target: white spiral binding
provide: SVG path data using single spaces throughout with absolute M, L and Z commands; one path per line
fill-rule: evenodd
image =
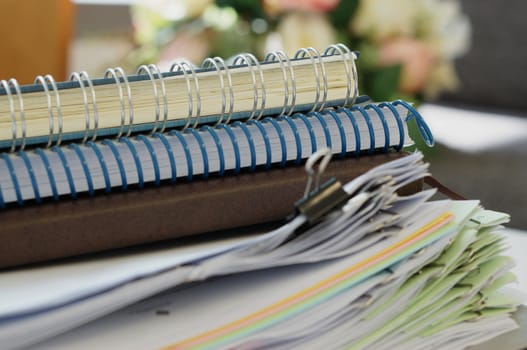
M 198 125 L 201 114 L 201 100 L 199 84 L 199 80 L 196 73 L 194 66 L 189 62 L 185 60 L 177 61 L 172 63 L 170 70 L 170 72 L 177 72 L 181 71 L 185 77 L 189 102 L 189 110 L 187 120 L 185 124 L 182 129 L 184 130 L 188 128 L 190 124 L 193 117 L 196 118 L 193 127 L 195 127 Z M 194 82 L 194 90 L 196 97 L 196 111 L 194 116 L 193 114 L 193 106 L 194 104 L 192 91 L 188 74 L 189 70 L 191 74 Z
M 309 47 L 310 48 L 302 48 L 298 50 L 295 54 L 294 59 L 310 57 L 309 58 L 313 67 L 314 75 L 315 73 L 316 92 L 315 99 L 311 111 L 317 110 L 318 105 L 320 97 L 320 89 L 321 87 L 319 70 L 315 60 L 315 58 L 321 58 L 317 50 L 313 48 Z M 327 87 L 325 83 L 324 88 L 327 94 Z M 325 105 L 325 98 L 323 103 Z
M 142 65 L 138 68 L 137 73 L 139 75 L 146 74 L 152 83 L 152 87 L 155 101 L 155 120 L 154 125 L 150 133 L 153 134 L 157 131 L 160 115 L 160 104 L 158 91 L 156 81 L 157 79 L 161 85 L 161 91 L 163 98 L 163 121 L 162 126 L 160 131 L 163 132 L 165 129 L 168 117 L 168 103 L 166 94 L 166 90 L 164 80 L 162 74 L 157 66 L 153 64 L 147 65 Z
M 54 119 L 55 117 L 53 111 L 51 100 L 51 94 L 49 88 L 50 85 L 54 93 L 55 99 L 55 107 L 57 111 L 57 117 L 58 131 L 56 135 L 56 144 L 58 147 L 61 143 L 63 131 L 63 122 L 61 105 L 60 98 L 60 94 L 56 83 L 52 75 L 48 74 L 44 76 L 40 75 L 36 77 L 34 83 L 42 85 L 43 89 L 45 93 L 48 110 L 48 118 L 49 122 L 50 132 L 48 136 L 48 141 L 45 148 L 50 148 L 53 142 L 53 136 L 55 135 L 55 131 L 54 126 L 55 126 Z
M 25 148 L 26 140 L 26 126 L 24 110 L 24 105 L 21 91 L 17 80 L 12 78 L 8 81 L 2 80 L 1 79 L 0 84 L 6 92 L 7 97 L 9 101 L 9 106 L 11 118 L 12 136 L 13 137 L 11 145 L 10 152 L 14 152 L 16 148 L 17 140 L 17 124 L 13 98 L 11 90 L 11 86 L 14 89 L 18 99 L 19 105 L 19 111 L 22 130 L 20 150 L 22 150 Z
M 278 115 L 285 115 L 290 116 L 294 109 L 296 102 L 296 81 L 294 71 L 290 60 L 288 56 L 282 51 L 275 51 L 267 54 L 264 59 L 264 62 L 275 62 L 278 60 L 281 69 L 284 82 L 284 104 L 281 111 Z M 290 103 L 289 96 L 289 83 L 291 83 L 292 98 Z M 284 64 L 284 60 L 288 65 L 289 79 L 287 75 Z M 289 106 L 289 110 L 285 113 L 288 106 Z
M 251 78 L 254 95 L 252 108 L 248 113 L 247 121 L 262 119 L 266 111 L 267 92 L 261 63 L 276 63 L 280 65 L 284 87 L 284 97 L 279 115 L 291 116 L 297 106 L 296 78 L 292 60 L 308 59 L 313 67 L 315 79 L 315 97 L 311 111 L 321 111 L 326 107 L 328 96 L 328 85 L 324 57 L 341 54 L 346 74 L 347 87 L 343 105 L 352 105 L 358 96 L 357 71 L 355 63 L 356 55 L 343 44 L 336 44 L 326 48 L 323 54 L 311 47 L 298 49 L 291 60 L 283 51 L 269 52 L 260 64 L 254 55 L 245 53 L 235 56 L 233 63 L 230 67 L 219 57 L 205 59 L 200 68 L 203 70 L 216 69 L 220 88 L 221 111 L 215 121 L 216 125 L 230 123 L 235 110 L 235 100 L 231 70 L 242 67 L 247 67 Z M 34 84 L 40 86 L 46 100 L 49 129 L 46 147 L 59 146 L 63 140 L 64 130 L 60 91 L 53 77 L 48 75 L 35 77 Z M 154 100 L 154 119 L 149 133 L 163 132 L 168 127 L 169 107 L 164 75 L 155 64 L 140 65 L 136 74 L 150 81 Z M 23 92 L 14 78 L 7 81 L 3 79 L 1 84 L 8 101 L 12 127 L 10 146 L 10 151 L 14 152 L 18 145 L 20 149 L 24 149 L 27 142 L 27 127 L 25 118 Z M 104 78 L 110 80 L 116 85 L 120 107 L 120 123 L 115 137 L 130 136 L 134 131 L 134 112 L 131 83 L 121 67 L 105 69 Z M 69 80 L 78 82 L 84 108 L 85 126 L 81 142 L 95 141 L 99 133 L 99 117 L 96 92 L 93 82 L 86 72 L 72 72 Z M 181 74 L 185 78 L 188 97 L 188 114 L 182 129 L 195 128 L 200 124 L 202 105 L 199 83 L 199 73 L 193 65 L 187 61 L 173 62 L 168 73 Z M 14 96 L 15 92 L 18 99 L 18 118 L 16 112 Z
M 253 84 L 253 92 L 254 90 L 253 99 L 253 108 L 249 117 L 246 121 L 251 121 L 254 117 L 254 116 L 258 110 L 259 113 L 255 120 L 260 120 L 263 115 L 265 107 L 266 101 L 266 93 L 264 77 L 261 68 L 260 64 L 254 55 L 246 53 L 235 56 L 233 66 L 234 67 L 247 65 L 249 69 L 251 76 Z M 261 98 L 260 108 L 258 108 L 258 101 L 260 100 L 256 78 L 254 71 L 254 67 L 256 67 L 256 71 L 258 72 L 260 84 Z
M 358 82 L 357 71 L 355 61 L 357 57 L 356 57 L 355 53 L 351 52 L 348 47 L 342 44 L 336 44 L 328 46 L 324 53 L 326 55 L 335 55 L 335 52 L 338 52 L 343 58 L 343 64 L 344 62 L 347 78 L 347 91 L 346 98 L 344 102 L 344 106 L 348 106 L 354 104 L 358 95 Z M 351 74 L 353 74 L 354 86 L 354 92 L 350 103 L 349 101 L 351 90 L 351 81 L 352 79 Z M 347 61 L 351 61 L 351 67 L 352 73 L 350 73 L 350 68 Z
M 85 111 L 85 127 L 84 136 L 81 143 L 86 143 L 90 130 L 93 134 L 92 139 L 93 142 L 97 138 L 98 124 L 98 116 L 97 107 L 96 96 L 92 81 L 91 81 L 87 72 L 83 71 L 79 73 L 75 72 L 71 73 L 70 78 L 71 81 L 78 81 L 83 96 L 83 100 Z M 91 93 L 92 106 L 93 112 L 93 129 L 91 129 L 90 124 L 90 110 L 85 86 L 85 82 L 87 83 Z
M 122 135 L 124 130 L 125 122 L 126 110 L 121 83 L 121 79 L 124 82 L 127 94 L 128 100 L 128 107 L 129 115 L 128 128 L 126 133 L 126 137 L 130 136 L 133 127 L 134 113 L 132 98 L 131 94 L 131 90 L 128 79 L 126 75 L 121 67 L 107 68 L 104 75 L 105 79 L 111 76 L 114 80 L 116 84 L 118 91 L 121 109 L 121 124 L 116 139 L 119 139 Z
M 219 57 L 209 58 L 211 57 L 205 59 L 202 63 L 202 68 L 207 69 L 211 67 L 214 67 L 217 73 L 220 84 L 221 91 L 222 95 L 222 102 L 221 113 L 215 125 L 222 123 L 225 116 L 225 112 L 227 103 L 227 99 L 225 89 L 224 75 L 227 76 L 229 92 L 229 111 L 227 119 L 227 124 L 229 122 L 231 117 L 234 110 L 234 95 L 232 83 L 232 78 L 230 72 L 223 59 Z

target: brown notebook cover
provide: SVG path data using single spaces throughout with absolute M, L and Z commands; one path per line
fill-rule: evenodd
M 303 166 L 290 166 L 283 168 L 275 168 L 265 171 L 258 171 L 194 181 L 127 191 L 122 193 L 104 194 L 72 200 L 68 199 L 37 205 L 6 209 L 0 212 L 0 268 L 67 257 L 171 239 L 209 232 L 253 225 L 284 219 L 293 212 L 294 204 L 303 195 L 307 177 Z M 375 166 L 405 155 L 405 153 L 392 153 L 333 160 L 326 169 L 325 178 L 335 177 L 343 183 L 347 182 Z M 404 189 L 404 193 L 413 193 L 421 189 L 421 183 L 415 183 Z

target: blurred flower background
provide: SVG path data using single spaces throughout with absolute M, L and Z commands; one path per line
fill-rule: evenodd
M 199 65 L 205 57 L 216 56 L 227 58 L 241 52 L 252 52 L 261 59 L 268 52 L 280 49 L 291 55 L 300 47 L 313 47 L 320 51 L 330 44 L 340 42 L 361 53 L 358 63 L 361 94 L 366 94 L 377 100 L 401 98 L 417 101 L 437 98 L 442 92 L 455 90 L 459 85 L 453 61 L 468 51 L 470 44 L 470 23 L 457 0 L 223 0 L 150 0 L 132 7 L 135 48 L 127 58 L 127 63 L 134 66 L 144 63 L 158 62 L 162 68 L 167 68 L 174 59 L 185 58 Z

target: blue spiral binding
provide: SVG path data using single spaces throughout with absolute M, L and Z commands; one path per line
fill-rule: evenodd
M 239 148 L 236 136 L 234 134 L 232 131 L 230 126 L 226 126 L 225 124 L 219 124 L 214 128 L 217 128 L 225 130 L 229 137 L 233 146 L 234 153 L 235 157 L 235 164 L 234 173 L 237 174 L 240 172 L 241 161 Z
M 167 152 L 170 164 L 171 170 L 171 182 L 172 184 L 176 183 L 177 179 L 177 172 L 174 154 L 172 148 L 167 139 L 162 133 L 157 132 L 152 135 L 152 137 L 157 138 L 159 138 L 165 148 Z
M 355 136 L 355 155 L 356 157 L 360 156 L 361 150 L 361 138 L 358 126 L 356 122 L 355 118 L 349 109 L 347 108 L 340 107 L 337 111 L 338 112 L 344 112 L 350 121 L 353 127 Z
M 390 135 L 387 123 L 384 114 L 378 106 L 374 104 L 369 104 L 365 106 L 365 110 L 372 109 L 375 111 L 379 118 L 382 124 L 385 137 L 385 144 L 383 150 L 385 152 L 387 152 L 390 145 Z
M 340 158 L 346 157 L 345 156 L 347 152 L 347 147 L 346 134 L 343 127 L 342 123 L 340 119 L 333 109 L 326 109 L 323 113 L 324 115 L 329 114 L 333 119 L 337 125 L 339 132 L 341 140 L 341 149 Z
M 200 128 L 202 129 L 199 130 L 205 130 L 209 132 L 215 143 L 217 148 L 219 160 L 219 175 L 222 176 L 224 175 L 225 167 L 225 161 L 223 149 L 223 146 L 217 134 L 216 130 L 211 127 L 207 125 Z
M 35 176 L 33 167 L 25 151 L 22 150 L 18 152 L 19 155 L 23 160 L 30 176 L 30 180 L 33 188 L 34 194 L 35 199 L 36 203 L 41 203 L 41 198 L 37 180 Z M 2 203 L 0 198 L 0 208 Z
M 399 144 L 396 148 L 397 151 L 399 151 L 403 148 L 404 144 L 404 129 L 403 122 L 397 110 L 391 103 L 387 102 L 383 102 L 379 104 L 379 107 L 387 107 L 392 113 L 397 123 L 399 132 L 399 140 L 400 140 Z
M 320 113 L 316 111 L 312 111 L 314 112 L 309 112 L 307 115 L 311 117 L 315 117 L 318 120 L 322 127 L 326 140 L 326 146 L 330 149 L 332 149 L 332 146 L 331 137 L 328 126 L 326 122 Z
M 121 156 L 115 145 L 112 140 L 108 139 L 104 139 L 101 143 L 109 147 L 118 165 L 121 177 L 121 187 L 123 191 L 127 191 L 127 178 Z
M 246 123 L 249 125 L 256 125 L 262 135 L 264 141 L 266 152 L 266 162 L 265 169 L 269 169 L 271 165 L 272 157 L 270 144 L 269 140 L 268 135 L 265 129 L 262 125 L 258 120 L 250 120 Z
M 284 167 L 287 161 L 287 150 L 285 138 L 282 129 L 278 124 L 275 119 L 270 117 L 266 117 L 265 119 L 264 117 L 263 123 L 271 123 L 274 127 L 279 137 L 282 153 L 282 159 L 280 163 L 280 167 Z
M 276 144 L 275 136 L 265 124 L 270 123 L 277 133 L 281 148 L 280 166 L 284 167 L 288 159 L 288 140 L 283 129 L 286 122 L 291 129 L 296 145 L 296 153 L 295 164 L 302 162 L 302 141 L 299 131 L 300 118 L 305 125 L 311 142 L 312 153 L 317 149 L 317 133 L 321 132 L 311 118 L 317 119 L 324 134 L 327 146 L 332 146 L 332 119 L 338 129 L 341 140 L 340 158 L 346 155 L 348 149 L 346 132 L 340 112 L 345 114 L 353 127 L 355 135 L 355 155 L 361 155 L 361 136 L 357 120 L 359 112 L 368 127 L 370 143 L 368 151 L 372 154 L 376 147 L 375 131 L 372 121 L 372 114 L 376 114 L 381 122 L 384 133 L 384 144 L 382 150 L 388 152 L 392 138 L 389 126 L 392 121 L 388 119 L 388 110 L 392 113 L 399 129 L 399 143 L 393 146 L 398 150 L 403 149 L 405 132 L 404 123 L 415 119 L 421 136 L 428 146 L 434 145 L 433 135 L 419 112 L 410 104 L 401 100 L 391 102 L 373 103 L 353 106 L 349 108 L 327 109 L 321 112 L 296 113 L 291 117 L 281 116 L 277 118 L 267 117 L 262 121 L 234 122 L 232 126 L 221 124 L 214 126 L 203 126 L 198 130 L 193 128 L 183 131 L 171 131 L 169 135 L 176 136 L 181 144 L 184 151 L 188 168 L 187 181 L 192 179 L 195 167 L 186 134 L 192 134 L 199 145 L 203 162 L 203 177 L 208 178 L 210 171 L 209 147 L 215 147 L 209 143 L 205 143 L 203 133 L 208 132 L 214 141 L 218 151 L 219 163 L 219 175 L 223 176 L 226 170 L 226 156 L 219 130 L 224 129 L 232 142 L 235 160 L 234 172 L 239 173 L 242 162 L 238 137 L 242 136 L 235 133 L 233 127 L 239 127 L 247 139 L 251 159 L 249 169 L 254 172 L 257 164 L 256 144 L 254 138 L 256 126 L 261 134 L 266 154 L 265 169 L 271 168 L 273 160 L 279 161 L 272 152 L 276 150 L 271 147 L 271 140 Z M 159 159 L 151 139 L 139 134 L 134 142 L 125 137 L 119 139 L 131 152 L 137 169 L 139 189 L 144 187 L 145 178 L 140 156 L 135 142 L 141 140 L 148 151 L 152 160 L 155 176 L 154 181 L 156 186 L 161 184 L 161 175 Z M 92 196 L 97 189 L 88 163 L 90 159 L 78 144 L 71 144 L 70 147 L 80 162 L 87 182 L 87 192 Z M 42 200 L 42 186 L 36 176 L 34 165 L 26 152 L 22 151 L 17 153 L 23 161 L 29 175 L 29 181 L 33 187 L 34 201 L 39 204 Z M 71 199 L 77 198 L 77 189 L 71 166 L 63 147 L 55 146 L 50 149 L 56 152 L 64 169 L 69 186 Z M 111 192 L 112 188 L 111 179 L 108 165 L 105 160 L 100 144 L 89 141 L 86 146 L 91 148 L 98 159 L 104 179 L 106 193 Z M 17 176 L 12 159 L 6 154 L 2 154 L 11 178 L 18 205 L 24 205 L 24 198 L 21 186 L 25 186 Z M 123 191 L 127 189 L 127 174 L 122 158 L 122 152 L 112 140 L 107 139 L 100 142 L 109 147 L 115 158 L 121 175 Z M 34 152 L 39 155 L 46 170 L 54 200 L 60 199 L 53 171 L 47 153 L 37 147 Z M 171 168 L 171 181 L 174 183 L 178 177 L 174 149 L 166 136 L 160 133 L 154 133 L 153 137 L 159 138 L 168 154 Z M 0 208 L 6 207 L 5 190 L 0 189 Z M 408 111 L 408 115 L 404 116 L 396 106 L 402 106 Z
M 237 121 L 233 123 L 233 126 L 237 126 L 240 127 L 243 131 L 248 141 L 251 155 L 251 163 L 250 170 L 254 172 L 256 165 L 256 155 L 254 142 L 252 136 L 252 135 L 245 124 L 238 121 Z
M 368 151 L 368 153 L 373 153 L 375 149 L 375 132 L 372 125 L 371 120 L 367 112 L 363 107 L 355 105 L 351 107 L 352 112 L 353 111 L 359 111 L 362 115 L 364 119 L 365 120 L 369 131 L 370 141 L 370 147 Z
M 155 178 L 154 182 L 156 186 L 160 186 L 160 173 L 158 160 L 153 147 L 150 140 L 146 137 L 143 135 L 138 135 L 136 138 L 140 140 L 144 143 L 148 150 L 150 154 L 154 169 Z
M 314 153 L 316 150 L 316 141 L 314 132 L 312 124 L 310 123 L 304 114 L 300 113 L 294 113 L 292 117 L 293 119 L 300 118 L 304 123 L 305 124 L 309 134 L 311 142 L 312 148 L 311 152 Z
M 88 141 L 86 144 L 91 147 L 93 151 L 96 155 L 98 159 L 100 167 L 102 171 L 105 182 L 105 192 L 110 194 L 111 190 L 111 183 L 107 166 L 104 158 L 97 144 L 92 141 Z
M 59 146 L 54 146 L 50 149 L 58 154 L 59 157 L 61 161 L 66 174 L 70 189 L 70 195 L 72 199 L 76 199 L 77 197 L 76 189 L 69 165 L 65 156 L 62 150 Z
M 208 154 L 205 145 L 201 136 L 198 131 L 197 131 L 193 128 L 189 128 L 191 129 L 185 129 L 184 133 L 190 133 L 194 136 L 197 141 L 201 151 L 203 164 L 203 173 L 202 177 L 207 180 L 209 173 L 209 169 Z
M 170 137 L 171 136 L 176 136 L 180 142 L 183 148 L 185 155 L 187 163 L 187 172 L 188 170 L 187 177 L 186 176 L 187 181 L 191 181 L 193 177 L 193 163 L 190 152 L 188 146 L 188 145 L 184 137 L 181 133 L 180 131 L 174 130 L 169 132 Z
M 92 176 L 86 161 L 86 159 L 77 144 L 73 143 L 70 146 L 75 152 L 81 163 L 84 172 L 88 187 L 88 192 L 90 196 L 92 196 L 94 192 Z
M 2 157 L 5 161 L 7 167 L 9 171 L 10 175 L 15 191 L 18 205 L 21 206 L 23 205 L 23 198 L 21 192 L 20 186 L 16 175 L 15 170 L 11 161 L 8 154 L 4 153 L 3 152 Z
M 391 103 L 395 106 L 400 105 L 405 107 L 410 113 L 405 120 L 407 123 L 413 119 L 415 119 L 421 136 L 425 142 L 431 148 L 435 143 L 433 135 L 431 131 L 426 123 L 424 119 L 416 109 L 407 102 L 402 100 L 397 100 Z
M 144 185 L 144 181 L 142 168 L 141 163 L 141 161 L 137 152 L 137 150 L 133 144 L 128 138 L 124 137 L 123 137 L 119 139 L 119 142 L 124 142 L 127 146 L 132 154 L 132 155 L 134 159 L 137 171 L 138 179 L 138 187 L 143 189 Z
M 286 121 L 291 129 L 293 133 L 295 140 L 297 151 L 295 162 L 296 165 L 300 164 L 302 160 L 302 147 L 301 140 L 299 135 L 298 130 L 295 124 L 291 119 L 290 117 L 285 116 L 281 116 L 277 119 L 280 121 Z
M 45 153 L 42 149 L 36 147 L 35 151 L 40 157 L 45 167 L 48 177 L 54 200 L 57 201 L 59 197 L 56 184 L 52 170 L 48 159 Z

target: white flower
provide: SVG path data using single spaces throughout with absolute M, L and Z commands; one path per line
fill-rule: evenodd
M 350 30 L 356 35 L 361 36 L 376 42 L 391 38 L 400 36 L 415 37 L 433 47 L 438 55 L 446 59 L 451 59 L 461 56 L 468 50 L 470 41 L 470 23 L 467 17 L 463 14 L 458 0 L 361 0 L 356 13 L 350 23 Z
M 426 98 L 431 99 L 437 98 L 441 92 L 446 91 L 452 91 L 456 90 L 459 86 L 459 81 L 453 64 L 449 61 L 442 61 L 435 65 L 429 75 L 423 90 Z
M 166 19 L 171 21 L 200 16 L 208 6 L 213 3 L 213 0 L 144 0 L 138 3 L 158 13 Z
M 285 16 L 279 23 L 277 30 L 280 35 L 282 48 L 287 54 L 292 55 L 298 48 L 307 47 L 313 47 L 318 50 L 321 51 L 336 41 L 336 37 L 333 28 L 325 15 L 321 13 L 298 12 L 294 12 Z
M 183 31 L 178 33 L 161 51 L 158 61 L 158 65 L 161 70 L 169 70 L 173 61 L 185 59 L 193 63 L 199 64 L 206 56 L 210 48 L 205 32 L 193 33 L 189 31 Z
M 416 0 L 361 0 L 355 14 L 350 23 L 350 30 L 357 35 L 366 37 L 374 41 L 380 41 L 395 36 L 409 36 L 413 35 L 415 29 L 416 4 Z
M 458 0 L 422 0 L 417 3 L 419 3 L 420 32 L 422 40 L 427 41 L 434 46 L 438 54 L 445 59 L 452 59 L 460 56 L 464 54 L 468 51 L 470 44 L 470 23 L 467 16 L 462 13 Z
M 436 61 L 435 53 L 425 44 L 413 38 L 405 37 L 399 37 L 383 41 L 379 48 L 379 61 L 381 65 L 387 65 L 400 64 L 402 68 L 399 87 L 402 92 L 414 94 L 420 91 L 427 81 Z

